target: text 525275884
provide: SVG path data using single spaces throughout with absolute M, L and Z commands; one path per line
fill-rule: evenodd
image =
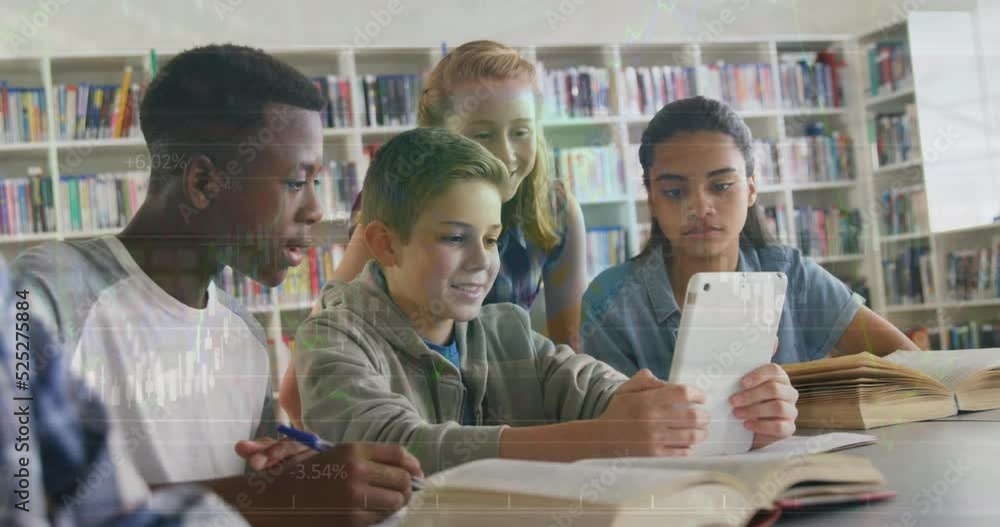
M 21 290 L 14 292 L 19 299 L 15 301 L 14 330 L 14 352 L 15 356 L 14 371 L 14 415 L 18 426 L 15 447 L 15 451 L 22 453 L 18 461 L 17 470 L 13 475 L 14 481 L 14 492 L 18 500 L 15 505 L 17 509 L 26 512 L 30 511 L 30 405 L 32 398 L 30 394 L 30 352 L 28 291 Z

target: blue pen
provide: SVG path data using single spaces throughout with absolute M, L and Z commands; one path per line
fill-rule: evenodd
M 332 443 L 324 440 L 312 433 L 284 425 L 278 425 L 277 431 L 297 442 L 318 451 L 323 451 L 336 446 Z M 419 491 L 423 489 L 424 483 L 422 479 L 415 477 L 411 477 L 411 491 Z

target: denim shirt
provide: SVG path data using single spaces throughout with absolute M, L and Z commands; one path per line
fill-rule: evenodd
M 589 286 L 583 298 L 581 318 L 581 351 L 607 363 L 629 376 L 647 367 L 657 378 L 668 379 L 682 312 L 675 298 L 662 252 L 658 250 L 635 258 L 602 272 Z M 785 302 L 778 328 L 779 348 L 772 361 L 779 364 L 814 360 L 829 354 L 860 307 L 853 292 L 843 283 L 813 261 L 803 257 L 798 249 L 776 245 L 755 248 L 741 243 L 737 272 L 784 272 L 788 279 Z

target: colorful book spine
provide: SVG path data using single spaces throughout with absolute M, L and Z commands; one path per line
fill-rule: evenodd
M 884 191 L 879 201 L 881 212 L 881 232 L 885 235 L 896 235 L 921 232 L 926 232 L 929 224 L 929 216 L 927 206 L 926 190 L 923 184 L 899 187 Z
M 365 116 L 365 125 L 371 127 L 379 126 L 412 125 L 416 124 L 416 110 L 419 96 L 422 92 L 422 78 L 418 75 L 365 75 L 359 79 L 364 100 Z M 346 103 L 350 104 L 349 95 Z M 348 106 L 347 115 L 351 114 Z
M 141 97 L 141 85 L 134 81 L 133 70 L 129 65 L 123 72 L 121 81 L 118 85 L 110 84 L 104 85 L 84 83 L 61 84 L 54 87 L 58 102 L 57 108 L 58 138 L 64 140 L 107 139 L 133 137 L 140 135 L 138 119 L 138 102 Z
M 1000 237 L 996 237 L 990 247 L 948 252 L 945 257 L 948 294 L 949 299 L 958 301 L 1000 298 L 1000 264 L 997 260 L 1000 255 Z
M 68 219 L 64 213 L 64 230 L 82 232 L 100 229 L 117 229 L 125 226 L 145 198 L 148 186 L 148 173 L 144 171 L 131 171 L 81 175 L 65 175 L 60 177 L 60 193 L 68 199 Z
M 720 100 L 737 110 L 750 111 L 772 110 L 776 108 L 774 78 L 773 80 L 770 64 L 726 64 L 720 61 L 714 64 L 700 65 L 700 79 L 706 84 L 701 90 L 702 94 L 708 97 Z
M 40 167 L 29 167 L 26 177 L 16 177 L 4 178 L 0 187 L 0 235 L 9 236 L 54 232 L 56 228 L 54 220 L 54 205 L 51 192 L 47 190 L 51 183 Z
M 806 108 L 835 108 L 843 105 L 843 88 L 840 82 L 842 77 L 839 70 L 844 66 L 843 61 L 832 51 L 826 50 L 815 54 L 805 53 L 785 53 L 780 56 L 779 72 L 784 106 L 791 109 Z
M 321 195 L 325 214 L 330 217 L 339 218 L 349 214 L 356 198 L 361 190 L 361 182 L 356 163 L 352 162 L 330 161 L 321 176 Z
M 759 186 L 770 186 L 779 185 L 782 181 L 782 163 L 780 159 L 778 144 L 777 140 L 767 139 L 755 139 L 753 144 L 757 181 Z
M 351 96 L 350 80 L 333 75 L 328 75 L 312 79 L 314 84 L 327 103 L 321 112 L 321 117 L 325 128 L 346 128 L 354 125 Z
M 784 245 L 788 245 L 792 242 L 789 237 L 790 228 L 789 230 L 788 217 L 784 205 L 779 204 L 774 206 L 768 206 L 764 208 L 764 226 L 769 236 L 774 240 Z
M 300 303 L 311 302 L 317 298 L 323 286 L 332 277 L 332 272 L 340 262 L 346 249 L 344 245 L 336 244 L 328 247 L 318 246 L 309 248 L 302 263 L 298 266 L 290 269 L 284 281 L 273 290 L 276 300 L 280 303 Z
M 873 132 L 875 143 L 873 147 L 873 156 L 876 166 L 884 166 L 905 162 L 921 158 L 921 143 L 919 135 L 919 127 L 915 105 L 907 104 L 902 113 L 883 113 L 877 114 L 869 125 L 869 130 Z
M 889 305 L 906 305 L 921 304 L 933 301 L 935 297 L 932 276 L 930 270 L 930 262 L 929 247 L 909 247 L 900 249 L 895 258 L 884 259 L 882 263 L 884 273 L 886 298 Z
M 855 255 L 861 254 L 862 240 L 862 217 L 859 209 L 843 210 L 838 207 L 820 208 L 802 206 L 796 208 L 794 216 L 798 231 L 798 245 L 803 254 L 807 256 L 825 257 Z
M 981 322 L 977 320 L 971 320 L 966 322 L 954 324 L 946 327 L 946 349 L 975 349 L 1000 347 L 1000 319 L 987 322 Z
M 908 43 L 904 41 L 886 41 L 877 43 L 868 48 L 867 55 L 868 59 L 869 85 L 869 93 L 873 96 L 891 92 L 906 88 L 912 84 L 912 68 L 910 58 L 910 52 Z
M 617 85 L 623 87 L 625 98 L 625 114 L 635 116 L 651 116 L 665 105 L 676 100 L 695 96 L 695 68 L 686 66 L 665 66 L 639 67 L 627 66 L 616 71 Z
M 807 135 L 803 137 L 788 137 L 781 151 L 781 171 L 788 183 L 806 183 L 854 180 L 856 172 L 856 166 L 853 141 L 851 137 L 838 131 L 826 132 L 821 122 L 808 124 L 805 128 Z
M 599 147 L 554 148 L 553 153 L 556 170 L 556 176 L 577 199 L 584 201 L 623 197 L 626 193 L 624 169 L 618 149 L 615 145 Z
M 611 267 L 625 262 L 627 253 L 627 238 L 625 229 L 621 227 L 591 227 L 586 230 L 586 258 L 587 272 L 590 279 L 594 278 L 603 271 Z
M 545 118 L 554 120 L 608 116 L 611 112 L 610 89 L 611 72 L 607 69 L 590 66 L 581 66 L 565 69 L 548 70 L 540 60 L 536 65 L 537 75 L 542 83 L 542 90 L 545 103 Z
M 0 144 L 15 143 L 41 142 L 47 140 L 48 132 L 46 99 L 44 89 L 40 87 L 10 87 L 6 81 L 0 81 Z

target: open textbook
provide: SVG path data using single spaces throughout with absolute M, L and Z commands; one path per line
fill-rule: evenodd
M 779 452 L 696 458 L 629 458 L 588 460 L 571 464 L 497 459 L 478 460 L 428 477 L 425 489 L 412 499 L 401 525 L 408 527 L 473 525 L 477 527 L 510 526 L 524 527 L 562 525 L 581 527 L 745 525 L 762 511 L 775 511 L 785 506 L 791 507 L 881 499 L 894 495 L 885 489 L 884 477 L 866 459 L 838 454 L 795 455 Z
M 950 416 L 962 411 L 974 411 L 1000 408 L 1000 348 L 942 351 L 897 351 L 883 358 L 866 353 L 801 363 L 784 365 L 792 383 L 799 392 L 797 427 L 801 428 L 862 429 Z

